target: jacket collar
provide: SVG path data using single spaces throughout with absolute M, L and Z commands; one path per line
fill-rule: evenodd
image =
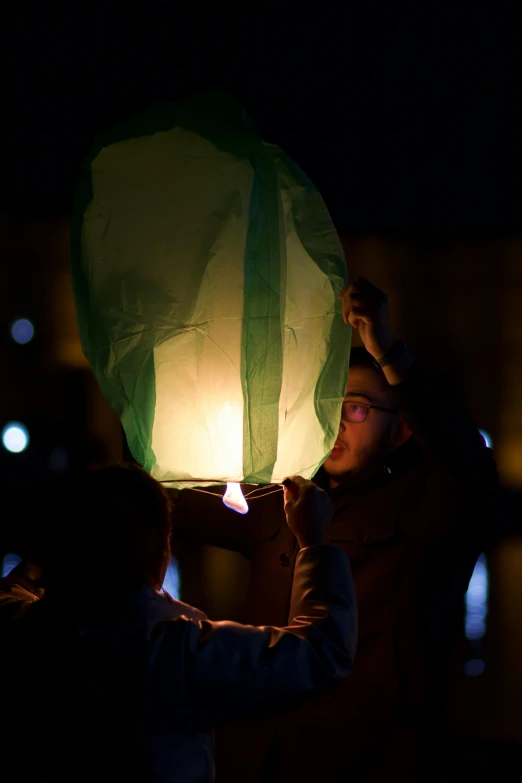
M 374 474 L 359 485 L 351 486 L 341 483 L 335 488 L 330 488 L 328 475 L 323 466 L 317 471 L 313 481 L 328 493 L 335 505 L 342 504 L 347 500 L 358 496 L 389 482 L 392 478 L 405 470 L 417 460 L 420 452 L 417 445 L 411 437 L 408 441 L 389 455 L 379 471 Z

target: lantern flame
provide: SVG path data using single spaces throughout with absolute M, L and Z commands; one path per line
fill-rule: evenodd
M 242 415 L 239 408 L 227 402 L 221 406 L 218 417 L 221 447 L 224 451 L 223 458 L 229 470 L 230 457 L 237 451 L 238 443 L 242 444 Z M 227 488 L 222 502 L 228 507 L 242 514 L 246 514 L 249 510 L 248 505 L 243 495 L 240 484 L 236 482 L 227 482 Z
M 243 495 L 240 484 L 235 482 L 228 482 L 226 491 L 222 501 L 227 507 L 236 511 L 242 514 L 246 514 L 249 509 L 248 505 Z

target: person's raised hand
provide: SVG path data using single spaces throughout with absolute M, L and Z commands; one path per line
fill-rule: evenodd
M 296 475 L 285 479 L 283 483 L 284 495 L 284 508 L 288 525 L 296 537 L 301 548 L 314 545 L 328 543 L 328 532 L 334 511 L 333 505 L 327 494 L 314 483 Z
M 344 288 L 339 295 L 342 300 L 344 322 L 358 329 L 363 343 L 367 351 L 376 359 L 380 359 L 389 351 L 395 340 L 390 324 L 388 301 L 386 293 L 373 284 L 361 277 Z

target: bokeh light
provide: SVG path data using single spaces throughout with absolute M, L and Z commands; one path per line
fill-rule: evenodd
M 3 578 L 7 576 L 21 561 L 21 557 L 15 553 L 9 551 L 4 557 L 2 561 L 1 577 Z
M 467 639 L 471 641 L 477 641 L 483 638 L 486 632 L 486 621 L 488 609 L 488 598 L 489 578 L 487 564 L 485 555 L 482 553 L 477 560 L 465 597 L 465 605 L 466 609 L 465 622 L 465 634 Z
M 466 662 L 464 666 L 465 675 L 470 676 L 477 676 L 483 673 L 485 669 L 485 662 L 481 659 L 471 659 Z
M 162 588 L 174 599 L 179 600 L 180 596 L 180 577 L 177 561 L 172 557 L 168 566 Z
M 2 429 L 2 444 L 6 450 L 12 453 L 19 453 L 24 451 L 27 447 L 29 443 L 29 434 L 27 428 L 19 422 L 10 422 Z
M 26 344 L 34 337 L 34 325 L 27 319 L 23 318 L 15 320 L 11 327 L 11 336 L 14 341 L 20 344 Z
M 480 433 L 485 443 L 486 447 L 492 449 L 493 447 L 493 442 L 491 436 L 483 429 L 479 429 L 479 433 Z

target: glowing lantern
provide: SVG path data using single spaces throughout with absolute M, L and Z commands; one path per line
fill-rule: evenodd
M 264 143 L 240 104 L 227 95 L 211 93 L 176 104 L 160 105 L 102 135 L 85 163 L 78 188 L 72 226 L 72 267 L 78 320 L 83 350 L 109 403 L 121 420 L 133 457 L 159 480 L 180 487 L 227 483 L 226 505 L 244 511 L 236 482 L 269 484 L 295 473 L 311 478 L 335 443 L 348 370 L 350 331 L 343 322 L 338 294 L 347 281 L 343 250 L 321 196 L 296 164 L 277 147 Z

